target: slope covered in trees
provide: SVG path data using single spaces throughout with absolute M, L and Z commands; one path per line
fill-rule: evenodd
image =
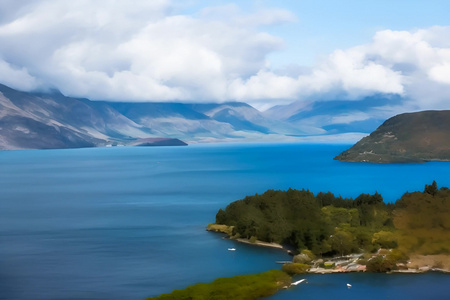
M 439 189 L 434 181 L 432 185 L 426 185 L 423 192 L 406 193 L 394 204 L 385 204 L 380 194 L 362 194 L 354 199 L 338 197 L 329 192 L 315 195 L 307 190 L 295 190 L 281 191 L 269 190 L 260 195 L 248 196 L 227 206 L 225 210 L 220 209 L 216 216 L 216 223 L 232 227 L 231 237 L 253 239 L 289 245 L 299 251 L 309 249 L 316 255 L 344 255 L 352 252 L 371 251 L 381 248 L 398 248 L 405 253 L 422 253 L 427 254 L 450 253 L 450 190 L 446 187 Z

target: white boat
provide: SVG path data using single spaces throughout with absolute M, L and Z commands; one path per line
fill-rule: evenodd
M 348 288 L 352 287 L 352 285 L 348 283 L 346 284 Z
M 306 282 L 306 279 L 302 279 L 300 280 L 299 280 L 295 282 L 291 283 L 291 285 L 297 285 L 303 282 Z
M 228 248 L 228 251 L 236 251 L 236 249 L 234 248 Z

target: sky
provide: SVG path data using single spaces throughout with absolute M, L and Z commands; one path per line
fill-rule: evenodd
M 338 99 L 358 101 L 372 95 L 395 95 L 405 99 L 397 110 L 450 109 L 450 0 L 380 0 L 376 1 L 344 0 L 227 1 L 223 0 L 94 0 L 0 0 L 0 83 L 25 91 L 58 90 L 67 96 L 113 101 L 208 102 L 243 101 L 263 110 L 273 106 L 305 101 L 328 101 Z

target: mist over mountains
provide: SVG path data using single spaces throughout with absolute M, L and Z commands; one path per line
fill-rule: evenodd
M 92 147 L 116 145 L 133 145 L 138 139 L 161 138 L 179 139 L 189 143 L 216 142 L 245 142 L 322 140 L 346 138 L 355 141 L 377 128 L 385 119 L 375 118 L 365 113 L 369 107 L 382 103 L 384 98 L 376 97 L 364 99 L 355 105 L 355 101 L 295 102 L 289 105 L 276 106 L 262 113 L 244 102 L 235 102 L 200 104 L 156 102 L 119 102 L 97 101 L 68 97 L 56 92 L 47 94 L 32 93 L 15 90 L 0 84 L 0 149 L 42 149 Z

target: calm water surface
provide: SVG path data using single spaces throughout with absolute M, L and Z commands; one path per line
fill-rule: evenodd
M 248 194 L 261 193 L 268 189 L 306 188 L 313 192 L 330 191 L 345 197 L 355 197 L 361 193 L 381 193 L 386 201 L 394 201 L 406 191 L 422 190 L 424 185 L 436 180 L 439 186 L 450 186 L 449 163 L 437 162 L 422 164 L 394 164 L 386 165 L 342 163 L 331 159 L 349 145 L 249 144 L 229 144 L 225 145 L 191 145 L 187 147 L 121 148 L 0 152 L 0 299 L 16 300 L 33 299 L 140 299 L 166 292 L 198 282 L 207 282 L 219 277 L 260 272 L 279 267 L 274 261 L 290 259 L 283 251 L 238 244 L 203 230 L 209 222 L 213 222 L 217 210 Z M 440 274 L 410 275 L 360 274 L 308 276 L 309 283 L 277 294 L 270 299 L 328 299 L 332 296 L 337 299 L 398 299 L 405 295 L 404 299 L 445 299 L 449 293 L 450 277 Z M 353 283 L 352 289 L 346 289 L 345 282 Z M 238 248 L 234 253 L 226 250 L 230 247 Z

